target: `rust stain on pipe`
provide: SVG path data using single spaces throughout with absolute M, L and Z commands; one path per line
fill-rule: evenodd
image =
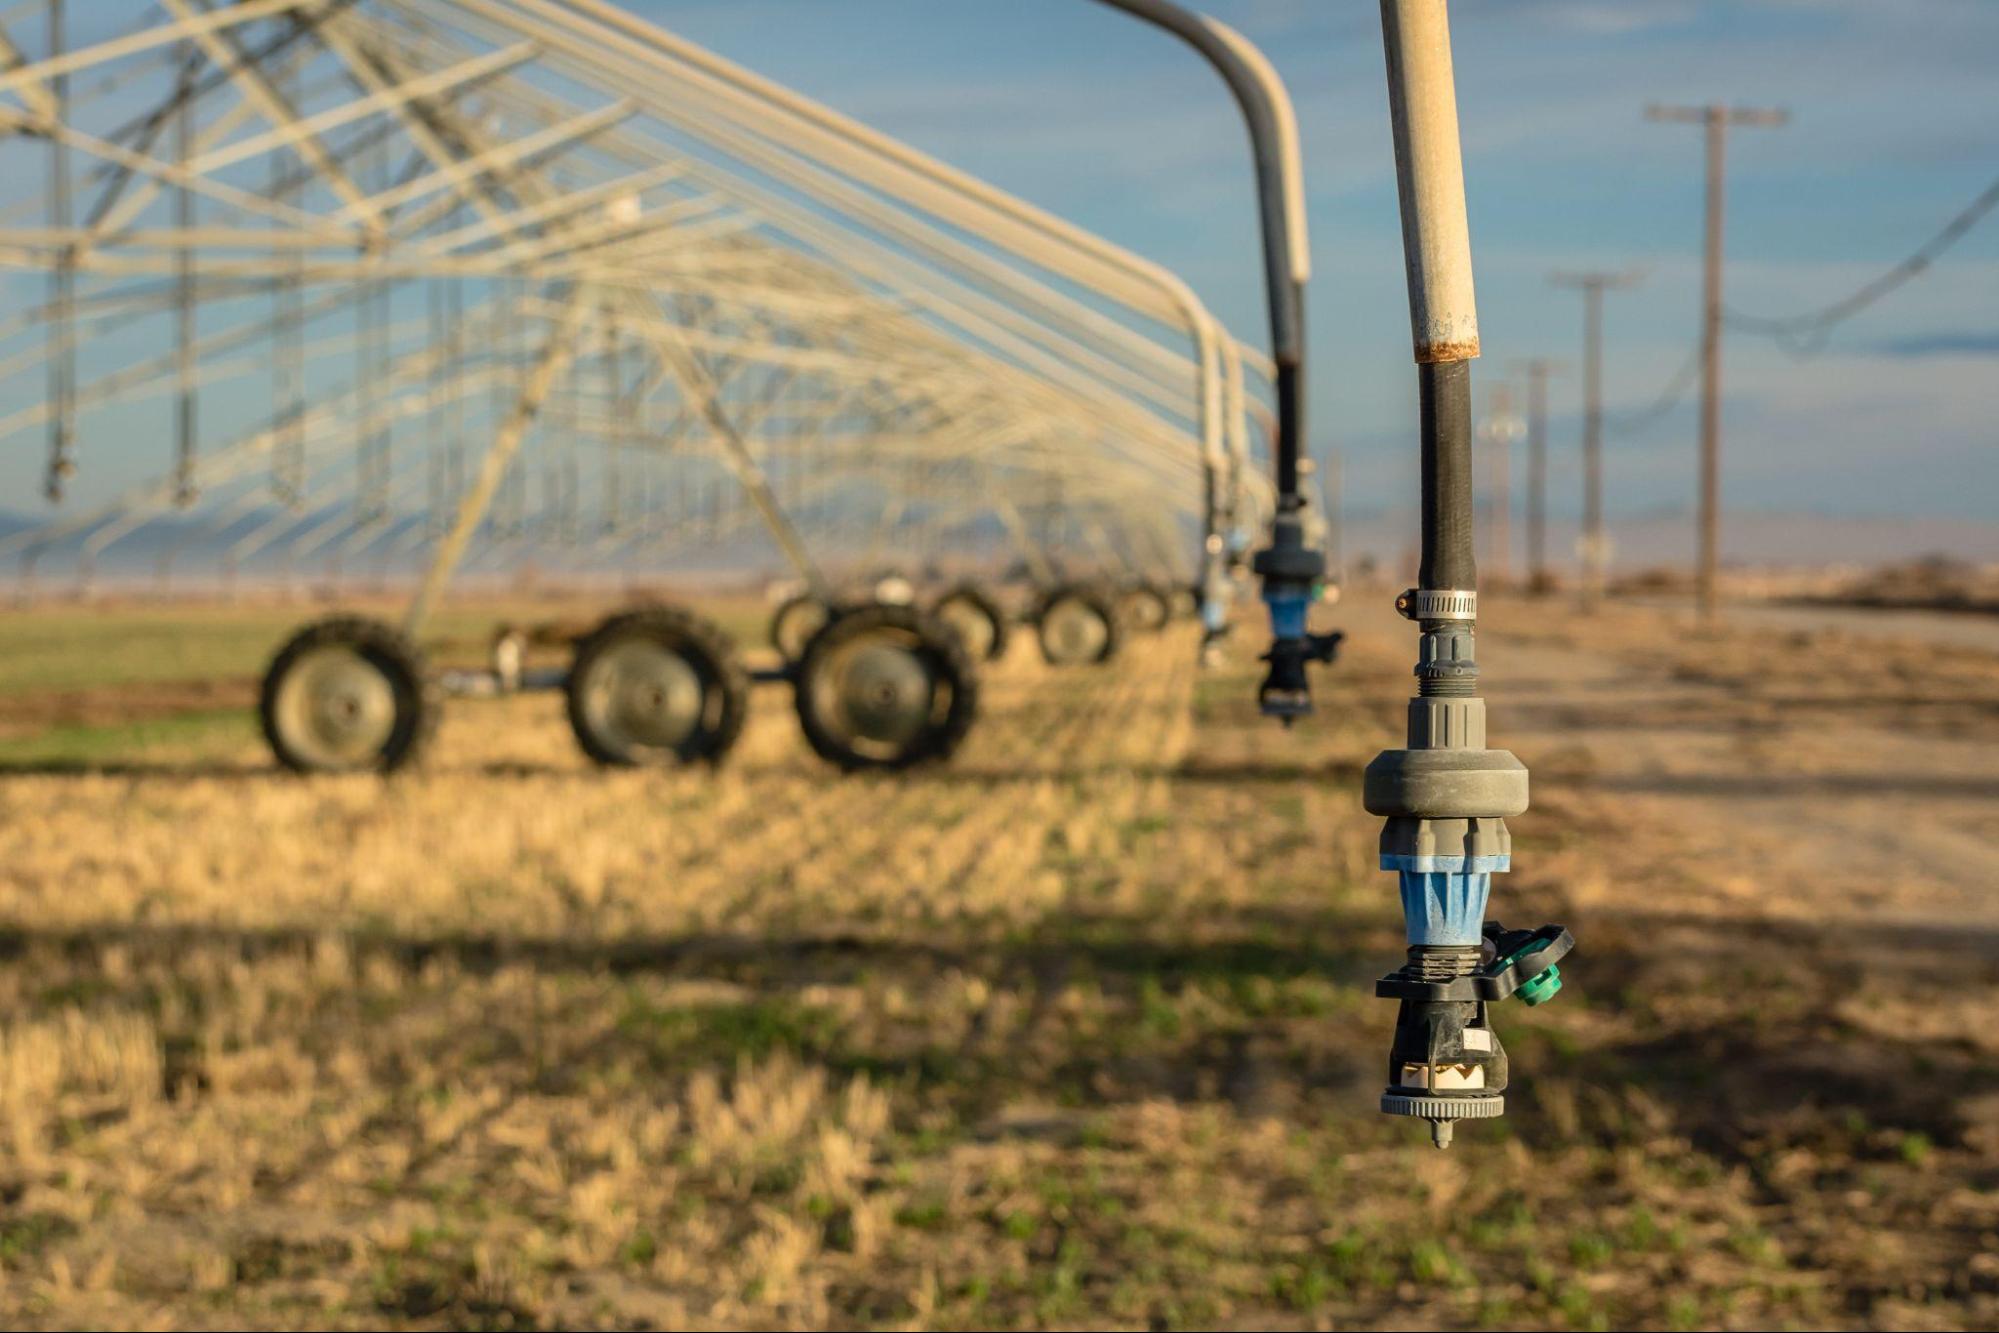
M 1435 341 L 1416 344 L 1414 351 L 1414 360 L 1419 364 L 1434 364 L 1464 361 L 1478 358 L 1480 351 L 1479 339 L 1475 331 L 1471 337 L 1446 341 Z

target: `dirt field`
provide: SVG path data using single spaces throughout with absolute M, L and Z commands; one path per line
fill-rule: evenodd
M 1370 984 L 1401 958 L 1399 915 L 1357 795 L 1360 765 L 1397 732 L 1413 642 L 1376 597 L 1335 617 L 1352 635 L 1311 723 L 1287 734 L 1253 715 L 1253 662 L 1202 675 L 1185 635 L 1141 641 L 1116 670 L 1050 673 L 1024 643 L 988 677 L 980 731 L 951 769 L 899 779 L 837 779 L 808 755 L 781 694 L 761 693 L 738 757 L 721 775 L 592 772 L 548 697 L 455 707 L 424 772 L 399 780 L 298 781 L 273 774 L 237 704 L 285 618 L 200 617 L 150 633 L 216 645 L 179 671 L 103 661 L 116 633 L 66 612 L 14 614 L 0 630 L 0 1320 L 11 1327 L 1722 1327 L 1994 1328 L 1999 1318 L 1999 654 L 1737 617 L 1706 636 L 1669 611 L 1616 609 L 1593 621 L 1501 603 L 1482 634 L 1494 735 L 1532 765 L 1536 794 L 1492 910 L 1511 923 L 1564 920 L 1581 939 L 1558 1002 L 1497 1016 L 1515 1067 L 1506 1120 L 1463 1127 L 1449 1154 L 1373 1110 L 1393 1011 Z

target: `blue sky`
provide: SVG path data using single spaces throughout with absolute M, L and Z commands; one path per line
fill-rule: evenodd
M 1606 404 L 1613 415 L 1648 403 L 1682 363 L 1695 336 L 1699 273 L 1701 146 L 1696 128 L 1646 123 L 1644 103 L 1721 100 L 1789 108 L 1789 128 L 1739 131 L 1730 141 L 1729 304 L 1747 313 L 1788 314 L 1834 300 L 1908 253 L 1999 174 L 1999 0 L 1458 0 L 1453 21 L 1485 356 L 1475 375 L 1484 387 L 1522 356 L 1579 357 L 1580 300 L 1544 284 L 1551 267 L 1643 267 L 1643 287 L 1608 298 Z M 1085 0 L 626 0 L 631 7 L 697 41 L 1122 242 L 1181 271 L 1234 329 L 1261 339 L 1264 330 L 1246 144 L 1222 86 L 1177 42 Z M 1730 335 L 1725 355 L 1725 483 L 1731 505 L 1774 510 L 1999 518 L 1999 216 L 1962 241 L 1935 270 L 1842 328 L 1822 355 L 1802 362 L 1750 336 Z M 1304 140 L 1315 266 L 1311 303 L 1314 449 L 1341 443 L 1354 504 L 1399 507 L 1414 496 L 1414 400 L 1377 12 L 1372 0 L 1207 0 L 1205 8 L 1265 47 L 1294 92 Z M 1692 394 L 1678 411 L 1608 446 L 1609 507 L 1613 515 L 1686 507 L 1694 491 Z M 1553 391 L 1554 509 L 1576 508 L 1577 383 L 1572 375 Z

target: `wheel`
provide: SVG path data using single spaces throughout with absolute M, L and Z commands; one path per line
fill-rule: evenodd
M 749 681 L 731 642 L 714 624 L 676 607 L 651 607 L 612 616 L 578 642 L 573 664 L 564 686 L 570 725 L 583 751 L 598 764 L 625 767 L 720 761 L 740 736 L 747 709 Z
M 1156 588 L 1148 584 L 1141 584 L 1128 589 L 1121 603 L 1121 608 L 1131 626 L 1143 632 L 1156 632 L 1164 628 L 1171 618 L 1172 610 L 1166 596 Z
M 426 679 L 421 654 L 407 638 L 391 626 L 364 617 L 336 616 L 303 627 L 277 652 L 266 671 L 260 688 L 259 719 L 265 737 L 280 765 L 297 773 L 393 772 L 415 761 L 435 729 L 440 707 Z
M 787 664 L 798 662 L 809 640 L 835 615 L 835 608 L 812 592 L 796 594 L 779 605 L 771 618 L 768 637 L 771 644 Z
M 1085 584 L 1066 584 L 1052 589 L 1043 597 L 1036 618 L 1038 636 L 1044 659 L 1054 667 L 1103 663 L 1115 655 L 1120 645 L 1119 623 L 1110 600 L 1097 589 Z
M 849 610 L 830 620 L 808 644 L 797 668 L 795 701 L 803 733 L 816 754 L 844 769 L 899 769 L 948 758 L 959 747 L 975 718 L 977 706 L 976 669 L 958 636 L 946 624 L 911 607 L 872 605 Z
M 975 583 L 963 582 L 946 591 L 932 604 L 931 615 L 957 632 L 969 656 L 975 661 L 994 661 L 1003 657 L 1008 643 L 1008 628 L 1006 616 L 995 601 Z

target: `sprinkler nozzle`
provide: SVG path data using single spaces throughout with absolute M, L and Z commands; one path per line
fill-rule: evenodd
M 1251 570 L 1251 533 L 1241 526 L 1230 529 L 1225 542 L 1226 568 L 1231 577 L 1238 577 Z
M 1480 944 L 1411 945 L 1404 966 L 1377 981 L 1376 995 L 1400 1001 L 1380 1109 L 1385 1113 L 1424 1119 L 1430 1123 L 1433 1143 L 1440 1148 L 1450 1145 L 1455 1120 L 1496 1118 L 1504 1114 L 1509 1068 L 1507 1053 L 1490 1023 L 1488 1005 L 1516 995 L 1533 1004 L 1552 997 L 1553 988 L 1538 990 L 1574 945 L 1568 930 L 1552 924 L 1533 930 L 1509 930 L 1496 921 L 1483 923 Z
M 1196 589 L 1203 632 L 1199 660 L 1203 667 L 1217 665 L 1221 659 L 1222 645 L 1232 631 L 1231 612 L 1235 589 L 1233 583 L 1215 563 L 1210 562 L 1209 568 Z
M 1263 658 L 1270 666 L 1258 694 L 1262 713 L 1281 719 L 1287 726 L 1313 710 L 1306 664 L 1313 661 L 1330 662 L 1336 653 L 1342 634 L 1314 635 L 1307 630 L 1308 609 L 1325 572 L 1323 554 L 1306 543 L 1300 512 L 1281 513 L 1272 523 L 1270 546 L 1257 553 L 1252 566 L 1262 580 L 1262 594 L 1270 615 L 1273 642 Z
M 1314 711 L 1306 665 L 1312 662 L 1331 663 L 1345 635 L 1338 631 L 1323 635 L 1307 633 L 1275 638 L 1270 648 L 1260 659 L 1270 664 L 1259 690 L 1259 704 L 1264 715 L 1278 718 L 1288 727 L 1299 717 Z
M 1552 998 L 1562 983 L 1555 963 L 1573 947 L 1573 938 L 1559 925 L 1514 932 L 1483 918 L 1494 874 L 1510 870 L 1511 837 L 1505 822 L 1528 808 L 1528 773 L 1515 755 L 1486 746 L 1485 702 L 1478 696 L 1474 628 L 1476 593 L 1468 589 L 1416 589 L 1401 594 L 1396 607 L 1422 629 L 1415 675 L 1419 692 L 1408 703 L 1406 748 L 1384 751 L 1368 765 L 1363 782 L 1365 808 L 1385 818 L 1379 845 L 1381 868 L 1397 873 L 1409 948 L 1405 965 L 1377 982 L 1376 994 L 1399 1002 L 1381 1110 L 1428 1121 L 1437 1147 L 1449 1145 L 1455 1120 L 1503 1116 L 1508 1059 L 1488 1020 L 1488 1005 L 1517 994 L 1531 1006 Z

